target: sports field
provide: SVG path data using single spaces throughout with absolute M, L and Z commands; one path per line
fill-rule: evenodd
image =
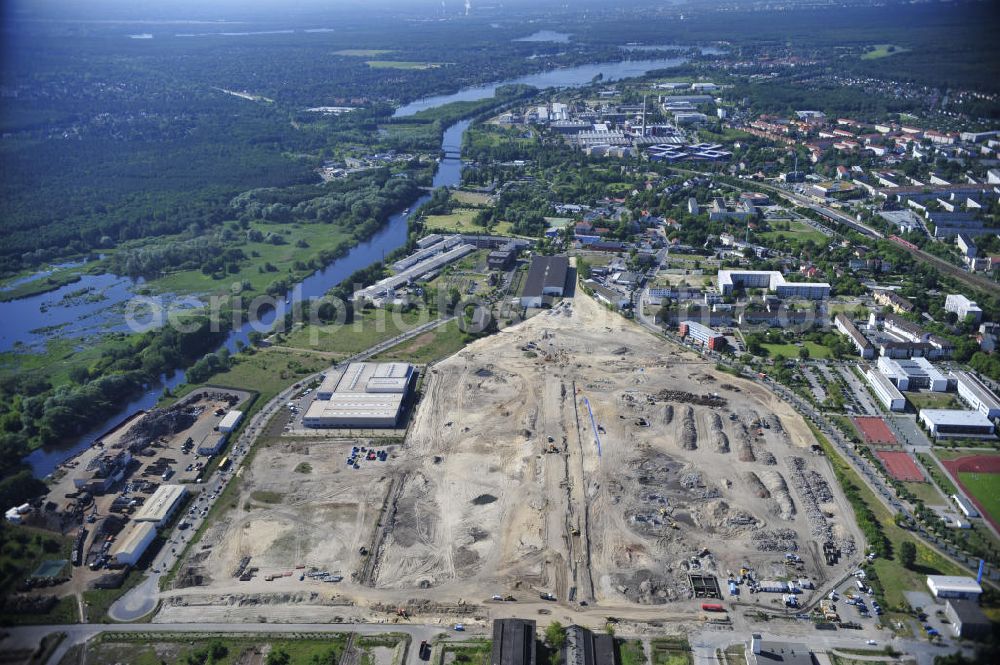
M 882 462 L 889 474 L 895 479 L 901 481 L 914 482 L 925 481 L 924 477 L 922 473 L 908 453 L 900 451 L 886 451 L 881 450 L 876 452 L 876 454 Z
M 866 443 L 873 445 L 895 445 L 898 443 L 895 437 L 883 419 L 879 417 L 863 416 L 853 417 L 853 422 Z
M 992 455 L 977 454 L 941 462 L 964 492 L 973 502 L 988 521 L 996 528 L 1000 529 L 1000 455 Z

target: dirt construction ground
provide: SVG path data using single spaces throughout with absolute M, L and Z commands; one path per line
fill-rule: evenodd
M 678 350 L 581 294 L 554 309 L 478 342 L 426 370 L 422 397 L 405 443 L 391 447 L 388 462 L 364 461 L 357 471 L 344 463 L 351 446 L 370 442 L 279 440 L 259 450 L 250 468 L 243 469 L 239 504 L 211 528 L 186 562 L 202 576 L 201 586 L 172 590 L 158 620 L 170 620 L 173 606 L 236 602 L 253 594 L 283 594 L 290 600 L 373 609 L 404 602 L 481 603 L 496 594 L 537 602 L 542 591 L 554 594 L 562 605 L 612 608 L 623 617 L 655 608 L 693 612 L 703 600 L 692 597 L 690 575 L 715 575 L 727 601 L 726 574 L 750 567 L 758 579 L 811 579 L 817 586 L 842 576 L 861 541 L 826 459 L 810 452 L 814 439 L 798 415 L 762 387 L 717 371 L 698 356 Z M 749 594 L 743 586 L 740 601 L 775 608 L 780 594 Z M 259 570 L 250 581 L 236 581 L 232 572 L 246 555 Z M 820 547 L 826 541 L 843 552 L 839 564 L 827 566 Z M 313 569 L 344 576 L 337 584 L 299 576 Z M 800 556 L 802 564 L 789 565 L 785 554 Z

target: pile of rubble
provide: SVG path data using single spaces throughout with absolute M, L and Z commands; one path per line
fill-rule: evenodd
M 796 534 L 794 530 L 786 528 L 780 528 L 778 529 L 758 529 L 751 534 L 751 539 L 757 550 L 765 552 L 793 552 L 798 550 Z
M 730 452 L 730 444 L 729 439 L 723 429 L 723 422 L 721 416 L 717 413 L 712 413 L 711 424 L 713 439 L 716 447 L 716 451 L 720 453 L 726 453 Z
M 686 450 L 695 450 L 697 447 L 697 434 L 694 417 L 694 412 L 692 406 L 685 406 L 682 418 L 681 435 L 681 447 Z
M 127 430 L 121 441 L 122 445 L 133 452 L 139 451 L 145 448 L 158 438 L 171 436 L 187 429 L 194 424 L 199 414 L 198 409 L 179 405 L 168 409 L 154 409 L 142 417 Z
M 658 401 L 669 401 L 711 407 L 722 407 L 727 404 L 727 400 L 717 394 L 697 395 L 689 392 L 665 389 L 656 394 L 655 397 Z
M 828 485 L 818 473 L 807 471 L 805 459 L 798 457 L 790 457 L 787 461 L 789 466 L 792 470 L 792 482 L 804 506 L 804 511 L 809 522 L 812 535 L 824 542 L 831 542 L 833 538 L 832 527 L 820 509 L 819 503 L 832 500 L 832 493 Z
M 761 480 L 771 493 L 772 498 L 776 504 L 781 518 L 787 520 L 792 520 L 796 512 L 795 506 L 788 489 L 788 486 L 783 476 L 778 471 L 761 471 Z
M 770 491 L 765 487 L 763 483 L 755 472 L 751 471 L 743 474 L 743 478 L 753 494 L 759 498 L 766 499 L 771 497 Z

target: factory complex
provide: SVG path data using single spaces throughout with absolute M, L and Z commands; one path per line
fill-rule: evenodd
M 303 418 L 303 425 L 308 428 L 334 428 L 359 427 L 392 428 L 398 425 L 405 401 L 412 393 L 417 373 L 414 366 L 406 363 L 386 363 L 354 362 L 343 368 L 333 369 L 325 375 L 317 391 L 317 396 L 307 410 Z

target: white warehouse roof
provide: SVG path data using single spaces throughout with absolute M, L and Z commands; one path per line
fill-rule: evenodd
M 956 409 L 921 409 L 919 413 L 921 419 L 936 426 L 946 425 L 959 426 L 975 426 L 988 427 L 992 426 L 992 422 L 984 415 L 977 411 L 972 411 Z
M 156 537 L 157 529 L 156 525 L 150 521 L 140 523 L 133 523 L 116 541 L 110 553 L 112 558 L 123 564 L 133 564 L 137 562 Z
M 185 496 L 187 490 L 184 486 L 177 484 L 164 484 L 157 488 L 153 494 L 143 504 L 132 519 L 137 522 L 153 522 L 159 524 L 166 520 L 172 512 L 177 503 Z
M 222 419 L 219 424 L 219 431 L 230 431 L 238 425 L 243 416 L 243 412 L 238 410 L 230 410 Z
M 973 577 L 961 576 L 931 575 L 927 577 L 927 585 L 937 592 L 968 593 L 982 593 L 982 587 Z

